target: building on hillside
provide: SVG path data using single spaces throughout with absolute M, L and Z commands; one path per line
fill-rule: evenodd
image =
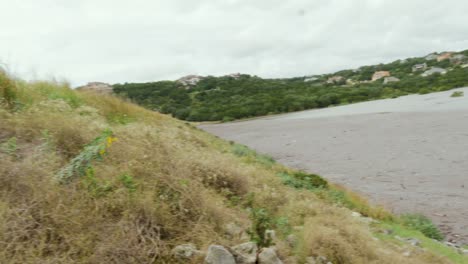
M 352 86 L 357 84 L 358 82 L 352 79 L 347 79 L 346 82 L 346 84 Z
M 333 76 L 329 78 L 327 78 L 329 79 L 325 82 L 329 84 L 334 84 L 339 83 L 344 81 L 344 78 L 341 76 Z
M 436 60 L 439 55 L 436 53 L 432 53 L 428 55 L 424 58 L 427 60 Z
M 467 61 L 467 57 L 463 54 L 455 54 L 457 55 L 453 55 L 450 59 L 451 62 L 455 64 L 460 64 L 466 61 Z
M 113 88 L 110 84 L 101 82 L 90 82 L 83 86 L 81 86 L 76 88 L 76 90 L 87 91 L 91 91 L 102 94 L 110 94 L 113 92 Z
M 417 64 L 412 66 L 412 72 L 421 71 L 423 71 L 427 69 L 427 63 L 423 63 L 421 64 Z
M 241 73 L 233 73 L 226 76 L 231 77 L 233 77 L 231 78 L 237 79 L 241 77 Z
M 384 80 L 383 84 L 387 84 L 393 82 L 399 82 L 400 80 L 401 79 L 391 76 L 389 77 L 385 77 Z
M 374 81 L 378 80 L 379 79 L 386 77 L 389 77 L 391 75 L 389 71 L 378 71 L 374 73 L 371 80 Z
M 305 77 L 304 82 L 311 82 L 319 80 L 319 78 L 315 76 L 310 76 L 312 77 Z
M 203 79 L 203 76 L 195 75 L 188 75 L 183 77 L 182 77 L 177 80 L 177 82 L 182 84 L 185 86 L 195 86 L 199 81 Z
M 440 74 L 446 74 L 447 72 L 448 71 L 442 68 L 434 67 L 431 68 L 431 69 L 424 72 L 421 76 L 425 77 L 429 76 L 433 74 L 439 73 Z
M 438 56 L 437 57 L 437 61 L 439 62 L 444 60 L 449 59 L 452 57 L 453 53 L 454 52 L 445 52 L 443 53 Z

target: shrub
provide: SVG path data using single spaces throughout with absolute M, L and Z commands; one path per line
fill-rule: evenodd
M 14 83 L 7 75 L 7 74 L 0 69 L 0 103 L 5 102 L 6 106 L 10 109 L 14 109 L 16 104 L 17 94 L 16 87 Z
M 237 144 L 233 143 L 235 144 L 232 144 L 232 153 L 240 157 L 247 157 L 251 158 L 252 161 L 255 162 L 259 163 L 267 167 L 271 167 L 272 165 L 276 163 L 276 162 L 271 156 L 263 154 L 260 154 L 255 151 L 250 149 L 247 147 L 243 145 Z
M 131 175 L 124 173 L 126 174 L 121 175 L 119 179 L 120 181 L 129 192 L 130 193 L 132 193 L 136 191 L 137 184 L 135 183 L 134 179 Z
M 402 220 L 404 225 L 415 230 L 419 231 L 425 235 L 427 237 L 438 240 L 442 240 L 444 238 L 442 234 L 439 229 L 435 226 L 431 220 L 425 216 L 420 214 L 406 214 L 401 216 L 401 220 Z
M 116 140 L 113 136 L 112 130 L 105 130 L 100 136 L 95 139 L 89 144 L 74 158 L 70 161 L 68 165 L 62 168 L 56 175 L 57 180 L 60 182 L 65 183 L 71 180 L 72 178 L 82 176 L 86 174 L 89 168 L 91 168 L 91 162 L 95 160 L 101 160 L 106 153 L 106 149 L 111 146 L 112 142 Z
M 105 196 L 105 195 L 113 190 L 113 185 L 109 182 L 107 182 L 103 183 L 99 182 L 95 175 L 94 169 L 91 167 L 86 170 L 85 178 L 84 176 L 82 182 L 90 194 L 96 198 Z
M 250 212 L 250 218 L 252 222 L 251 228 L 247 231 L 250 236 L 252 241 L 256 242 L 260 247 L 269 247 L 272 243 L 272 238 L 266 235 L 266 231 L 272 227 L 272 219 L 269 213 L 266 209 L 262 208 L 253 208 Z
M 293 187 L 299 189 L 303 189 L 312 190 L 318 188 L 325 188 L 329 185 L 326 180 L 319 176 L 314 174 L 310 174 L 303 172 L 298 172 L 290 173 L 286 172 L 282 172 L 277 174 L 282 180 L 285 185 Z
M 454 91 L 451 95 L 451 97 L 462 97 L 464 96 L 464 92 L 462 91 Z

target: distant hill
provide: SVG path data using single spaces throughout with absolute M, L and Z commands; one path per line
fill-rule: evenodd
M 272 79 L 266 79 L 246 74 L 233 74 L 219 77 L 190 75 L 175 81 L 163 81 L 144 83 L 129 83 L 113 85 L 115 93 L 125 96 L 150 109 L 169 114 L 180 119 L 192 121 L 229 121 L 237 119 L 317 108 L 384 98 L 392 98 L 413 93 L 426 93 L 451 89 L 457 87 L 468 86 L 468 50 L 460 52 L 451 52 L 433 53 L 423 57 L 410 58 L 389 63 L 361 67 L 357 69 L 344 70 L 329 74 L 304 76 L 294 78 Z

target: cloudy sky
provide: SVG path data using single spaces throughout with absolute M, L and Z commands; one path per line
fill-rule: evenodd
M 75 86 L 91 81 L 103 81 L 111 83 L 175 79 L 186 74 L 219 75 L 237 72 L 253 74 L 263 77 L 289 77 L 323 73 L 409 57 L 420 56 L 435 51 L 468 49 L 468 0 L 244 0 L 24 0 L 18 1 L 0 0 L 0 63 L 7 66 L 9 71 L 24 78 L 48 78 L 67 79 Z

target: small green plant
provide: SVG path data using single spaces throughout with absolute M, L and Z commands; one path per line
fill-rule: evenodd
M 462 91 L 454 91 L 451 95 L 451 97 L 462 97 L 464 96 L 464 92 Z
M 82 105 L 83 104 L 83 100 L 76 95 L 78 94 L 72 91 L 73 90 L 66 88 L 62 88 L 64 89 L 57 89 L 52 91 L 48 93 L 48 98 L 52 100 L 55 100 L 60 99 L 64 101 L 69 105 L 74 108 L 76 108 Z
M 444 238 L 442 234 L 439 229 L 435 226 L 431 220 L 425 216 L 420 214 L 406 214 L 401 216 L 401 219 L 404 225 L 412 229 L 419 231 L 427 237 L 441 241 Z
M 114 138 L 111 130 L 105 130 L 96 138 L 89 144 L 85 146 L 83 150 L 64 167 L 56 174 L 56 178 L 59 182 L 64 183 L 68 182 L 75 177 L 79 177 L 85 175 L 87 170 L 91 167 L 91 162 L 97 160 L 102 160 L 108 149 L 117 138 Z
M 271 237 L 266 235 L 267 230 L 271 229 L 272 225 L 272 219 L 270 215 L 266 209 L 262 208 L 252 208 L 250 212 L 250 218 L 252 222 L 252 226 L 247 232 L 250 236 L 252 241 L 256 242 L 260 247 L 269 247 L 273 242 Z
M 232 152 L 237 156 L 241 157 L 246 156 L 252 153 L 252 150 L 243 145 L 237 144 L 234 143 L 232 146 Z
M 287 173 L 289 172 L 282 172 L 277 174 L 282 180 L 285 185 L 293 187 L 297 189 L 302 189 L 313 190 L 319 188 L 326 188 L 328 185 L 327 181 L 318 175 L 301 172 Z
M 287 217 L 280 217 L 275 219 L 275 226 L 283 235 L 287 235 L 291 233 L 292 232 L 292 228 Z
M 12 137 L 5 142 L 1 144 L 0 145 L 0 151 L 1 151 L 9 155 L 15 155 L 17 150 L 17 139 L 16 137 Z
M 48 130 L 42 130 L 41 133 L 41 140 L 43 143 L 41 144 L 41 148 L 45 150 L 52 150 L 54 147 L 54 143 L 53 139 Z
M 231 152 L 235 155 L 241 157 L 246 157 L 250 158 L 251 161 L 259 163 L 267 167 L 270 167 L 276 163 L 276 161 L 270 156 L 264 154 L 260 154 L 255 151 L 250 149 L 246 146 L 234 143 L 231 143 L 232 147 Z
M 134 193 L 136 190 L 137 185 L 134 180 L 134 178 L 130 175 L 126 173 L 124 174 L 122 174 L 119 178 L 120 181 L 129 192 L 130 193 Z
M 233 118 L 228 116 L 224 116 L 226 117 L 223 117 L 222 122 L 230 122 L 236 120 Z
M 100 183 L 96 177 L 95 174 L 93 167 L 89 167 L 86 171 L 85 178 L 84 176 L 82 181 L 84 185 L 88 191 L 93 196 L 97 198 L 102 197 L 106 195 L 113 190 L 113 188 L 112 184 L 108 182 L 104 183 Z

